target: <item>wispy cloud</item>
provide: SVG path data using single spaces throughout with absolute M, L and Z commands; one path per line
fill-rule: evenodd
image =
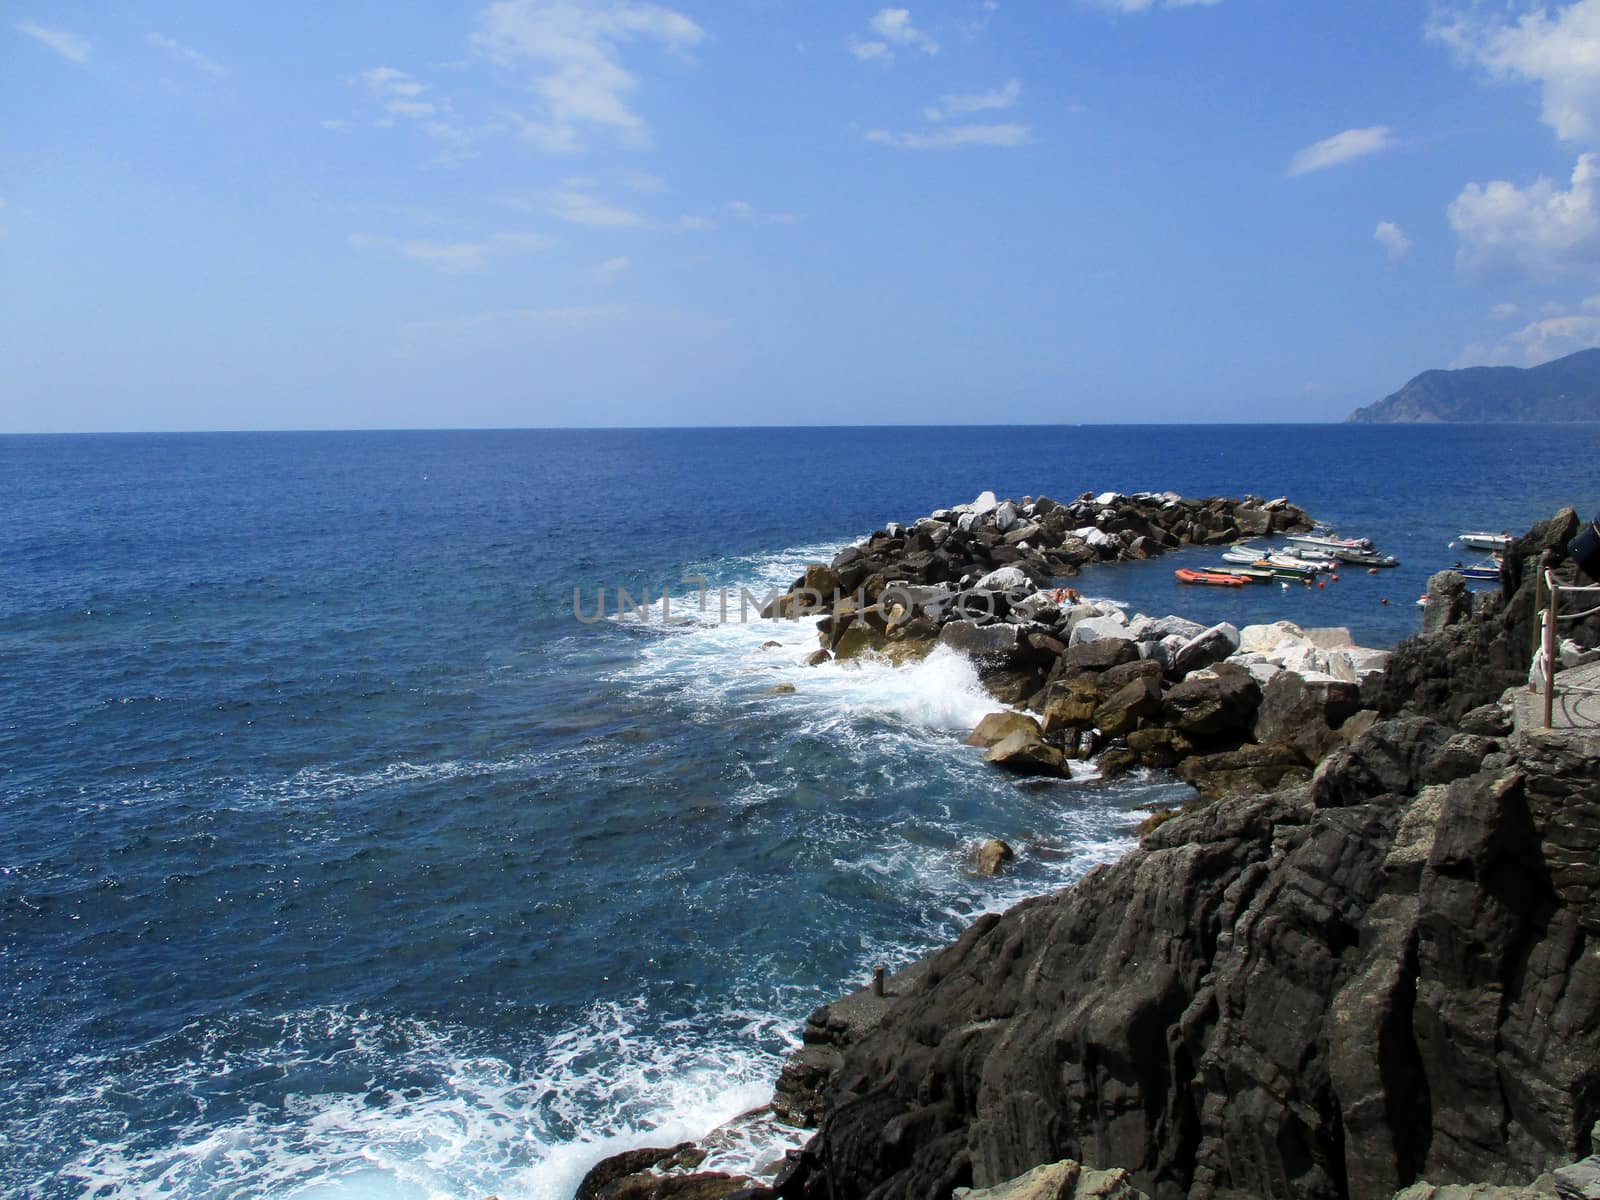
M 1376 227 L 1373 237 L 1385 250 L 1391 262 L 1397 262 L 1405 257 L 1412 248 L 1412 244 L 1397 223 L 1382 220 Z
M 422 98 L 431 86 L 414 78 L 404 71 L 389 66 L 378 66 L 362 72 L 361 78 L 368 91 L 382 106 L 386 114 L 414 119 L 435 114 L 438 110 L 436 103 Z
M 505 69 L 532 66 L 529 88 L 539 101 L 535 114 L 521 117 L 521 134 L 543 150 L 567 153 L 581 148 L 585 131 L 600 129 L 635 142 L 645 139 L 645 122 L 627 103 L 639 80 L 622 63 L 622 46 L 640 40 L 683 54 L 704 40 L 704 31 L 689 17 L 661 5 L 620 0 L 497 0 L 482 13 L 471 42 L 474 53 Z
M 632 260 L 626 256 L 615 256 L 597 264 L 593 270 L 592 274 L 596 282 L 607 285 L 615 282 L 632 267 Z
M 1600 315 L 1594 315 L 1600 307 L 1600 296 L 1591 296 L 1583 303 L 1584 313 L 1549 317 L 1533 322 L 1493 343 L 1468 345 L 1451 365 L 1456 367 L 1486 365 L 1510 365 L 1533 366 L 1585 349 L 1600 345 Z
M 914 24 L 909 9 L 886 7 L 877 12 L 867 23 L 872 37 L 851 36 L 847 41 L 847 49 L 860 61 L 894 62 L 894 47 L 918 50 L 929 56 L 939 54 L 940 44 Z
M 15 25 L 16 30 L 45 46 L 66 60 L 79 65 L 87 64 L 92 54 L 92 46 L 84 37 L 71 32 L 51 29 L 27 22 L 20 22 Z
M 1005 147 L 1009 148 L 1027 145 L 1035 141 L 1030 126 L 1014 123 L 984 124 L 970 123 L 958 125 L 944 125 L 925 132 L 900 132 L 881 130 L 870 130 L 865 133 L 865 140 L 897 148 L 914 150 L 951 149 L 972 146 Z
M 1381 126 L 1348 129 L 1302 149 L 1294 155 L 1288 169 L 1289 176 L 1298 176 L 1336 166 L 1389 149 L 1398 144 L 1389 127 Z
M 1169 9 L 1195 7 L 1208 7 L 1218 4 L 1221 0 L 1161 0 L 1158 6 L 1157 0 L 1084 0 L 1093 6 L 1119 13 L 1139 13 L 1153 10 L 1158 7 Z
M 475 273 L 485 270 L 497 260 L 529 254 L 547 249 L 556 243 L 542 234 L 527 232 L 498 232 L 478 241 L 461 241 L 397 240 L 358 233 L 349 235 L 349 244 L 358 251 L 392 250 L 401 256 L 424 264 L 445 273 Z
M 1492 319 L 1499 320 L 1508 320 L 1516 318 L 1520 313 L 1519 305 L 1508 302 L 1498 304 L 1492 307 L 1489 314 Z
M 601 199 L 588 192 L 579 190 L 563 190 L 552 193 L 549 199 L 548 212 L 560 220 L 582 225 L 612 228 L 632 228 L 644 226 L 648 222 L 643 215 Z
M 216 78 L 223 78 L 227 73 L 226 69 L 217 61 L 195 49 L 164 35 L 152 32 L 146 35 L 146 43 L 164 51 L 175 59 Z
M 924 114 L 928 120 L 938 122 L 952 116 L 968 115 L 978 112 L 1004 110 L 1013 107 L 1021 96 L 1021 86 L 1019 80 L 1013 79 L 994 89 L 972 93 L 944 95 L 937 104 L 926 108 Z

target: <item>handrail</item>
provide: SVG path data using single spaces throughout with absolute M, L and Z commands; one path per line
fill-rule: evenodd
M 1567 614 L 1560 613 L 1560 596 L 1562 592 L 1573 593 L 1600 592 L 1600 585 L 1559 584 L 1556 579 L 1554 569 L 1543 565 L 1537 577 L 1535 608 L 1541 635 L 1529 676 L 1543 676 L 1543 729 L 1552 728 L 1555 666 L 1558 655 L 1557 626 L 1559 622 L 1577 620 L 1600 611 L 1600 606 Z M 1540 600 L 1547 597 L 1547 603 L 1541 606 Z

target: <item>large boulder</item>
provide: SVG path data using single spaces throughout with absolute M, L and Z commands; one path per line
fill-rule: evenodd
M 1262 700 L 1262 691 L 1247 669 L 1223 663 L 1217 669 L 1191 673 L 1167 692 L 1163 707 L 1164 716 L 1171 725 L 1189 737 L 1212 737 L 1225 734 L 1244 734 L 1251 730 Z
M 1061 775 L 1064 764 L 1064 758 L 1061 750 L 1025 730 L 1017 730 L 991 747 L 985 756 L 987 761 L 1009 771 L 1027 775 Z
M 1063 659 L 1065 672 L 1069 675 L 1091 672 L 1100 672 L 1137 661 L 1139 657 L 1136 643 L 1124 638 L 1104 638 L 1074 643 L 1069 646 Z
M 966 745 L 986 748 L 995 745 L 1013 733 L 1022 732 L 1037 738 L 1043 731 L 1038 721 L 1026 714 L 1010 711 L 1001 711 L 988 714 L 982 718 L 966 740 Z
M 1443 746 L 1451 734 L 1448 728 L 1427 717 L 1408 715 L 1380 721 L 1345 746 L 1333 751 L 1317 766 L 1311 794 L 1318 807 L 1349 807 L 1388 797 L 1393 799 L 1419 789 L 1426 764 Z
M 1169 636 L 1179 636 L 1186 641 L 1204 632 L 1205 627 L 1193 621 L 1178 616 L 1169 615 L 1159 618 L 1141 617 L 1131 622 L 1129 628 L 1130 634 L 1138 641 L 1158 641 Z
M 1292 671 L 1283 671 L 1264 687 L 1254 731 L 1257 741 L 1289 744 L 1300 750 L 1308 762 L 1315 763 L 1340 742 L 1336 732 L 1346 719 L 1362 708 L 1359 688 L 1354 684 L 1328 676 L 1302 675 Z
M 1080 643 L 1105 639 L 1132 641 L 1126 620 L 1117 615 L 1101 615 L 1077 620 L 1072 623 L 1069 639 L 1069 646 L 1075 646 Z
M 1280 744 L 1246 744 L 1236 749 L 1186 758 L 1176 768 L 1177 775 L 1210 800 L 1231 796 L 1255 796 L 1290 784 L 1303 783 L 1312 776 L 1297 748 Z
M 1095 675 L 1084 675 L 1051 685 L 1045 696 L 1041 711 L 1043 731 L 1048 737 L 1064 730 L 1082 728 L 1093 725 L 1095 711 L 1101 698 Z
M 1014 590 L 1032 593 L 1035 585 L 1027 572 L 1016 566 L 1005 566 L 985 574 L 976 582 L 975 587 L 986 591 L 1009 592 Z
M 1108 737 L 1122 736 L 1138 728 L 1142 721 L 1159 715 L 1161 711 L 1161 691 L 1159 681 L 1146 677 L 1132 680 L 1106 697 L 1095 710 L 1094 723 Z
M 939 632 L 938 643 L 969 656 L 979 666 L 980 674 L 987 671 L 1014 669 L 1030 664 L 1036 656 L 1036 652 L 1028 643 L 1020 626 L 1004 623 L 981 625 L 975 620 L 957 620 L 946 623 Z
M 1240 635 L 1238 629 L 1230 623 L 1222 622 L 1208 628 L 1189 639 L 1173 657 L 1169 673 L 1180 678 L 1195 670 L 1206 668 L 1223 661 L 1240 648 Z
M 1003 840 L 996 838 L 991 838 L 982 843 L 977 849 L 974 856 L 974 868 L 978 874 L 988 876 L 997 875 L 1005 864 L 1013 859 L 1015 855 L 1011 846 Z

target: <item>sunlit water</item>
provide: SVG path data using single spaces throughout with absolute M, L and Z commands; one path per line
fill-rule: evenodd
M 1188 494 L 1282 494 L 1403 557 L 1403 568 L 1315 589 L 1183 590 L 1170 572 L 1205 552 L 1087 572 L 1078 586 L 1153 614 L 1349 625 L 1369 644 L 1391 644 L 1416 628 L 1415 597 L 1461 527 L 1518 528 L 1568 502 L 1589 513 L 1600 501 L 1588 470 L 1600 430 L 1564 429 L 1552 462 L 1550 430 L 1348 428 L 867 430 L 0 438 L 0 1189 L 29 1196 L 566 1198 L 585 1168 L 614 1149 L 693 1136 L 765 1100 L 807 1010 L 955 934 L 976 914 L 1061 885 L 1127 848 L 1139 806 L 1184 794 L 1159 778 L 1024 784 L 987 770 L 960 740 L 991 704 L 961 657 L 804 667 L 815 631 L 796 623 L 738 622 L 738 586 L 761 595 L 870 529 L 994 489 L 1006 495 L 1170 487 Z M 575 620 L 572 593 L 672 588 L 674 618 Z M 1015 869 L 994 880 L 970 873 L 972 844 L 992 835 L 1019 847 Z M 753 1165 L 782 1151 L 782 1139 L 759 1132 L 724 1150 L 725 1165 Z M 735 588 L 729 621 L 715 601 L 720 585 Z M 704 613 L 686 576 L 711 588 Z

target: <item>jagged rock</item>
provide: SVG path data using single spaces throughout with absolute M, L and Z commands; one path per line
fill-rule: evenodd
M 1209 667 L 1226 659 L 1239 648 L 1240 636 L 1237 628 L 1228 623 L 1224 622 L 1212 626 L 1186 641 L 1173 657 L 1170 670 L 1170 674 L 1180 678 L 1192 671 Z
M 1511 732 L 1512 725 L 1509 713 L 1498 703 L 1489 703 L 1470 710 L 1462 715 L 1457 724 L 1461 732 L 1466 733 L 1479 734 L 1491 737 L 1502 737 Z
M 1064 668 L 1068 675 L 1090 672 L 1100 672 L 1137 661 L 1139 657 L 1136 644 L 1127 638 L 1117 637 L 1103 637 L 1087 641 L 1076 641 L 1068 648 L 1064 660 Z
M 966 740 L 966 745 L 987 748 L 995 745 L 1014 733 L 1020 732 L 1036 738 L 1043 732 L 1039 722 L 1027 714 L 1010 711 L 989 713 L 982 718 Z
M 991 747 L 985 757 L 988 762 L 1012 772 L 1029 775 L 1061 775 L 1065 763 L 1061 750 L 1022 730 L 1017 730 Z
M 832 657 L 826 649 L 819 649 L 808 656 L 805 661 L 807 666 L 819 666 L 831 661 Z
M 1191 673 L 1168 691 L 1163 706 L 1164 716 L 1170 724 L 1191 738 L 1246 733 L 1251 729 L 1262 701 L 1262 691 L 1247 670 L 1223 664 L 1214 670 Z
M 767 691 L 769 695 L 782 695 L 793 694 L 797 691 L 794 684 L 786 682 L 775 685 Z
M 989 839 L 979 846 L 975 855 L 975 869 L 980 875 L 991 876 L 998 874 L 1004 864 L 1014 859 L 1014 852 L 1011 846 L 1001 839 Z
M 1255 738 L 1261 742 L 1277 742 L 1295 746 L 1311 764 L 1317 762 L 1340 741 L 1335 732 L 1346 718 L 1360 709 L 1360 693 L 1356 685 L 1328 677 L 1308 677 L 1286 670 L 1271 680 L 1261 692 L 1260 707 L 1255 726 Z
M 1485 1184 L 1449 1184 L 1437 1187 L 1427 1183 L 1416 1183 L 1396 1193 L 1393 1200 L 1553 1200 L 1560 1195 L 1552 1178 L 1543 1178 L 1526 1186 L 1501 1186 Z
M 1138 658 L 1105 668 L 1100 672 L 1096 682 L 1101 690 L 1108 693 L 1135 679 L 1148 678 L 1161 681 L 1163 677 L 1163 672 L 1159 664 L 1147 659 Z
M 1094 724 L 1108 737 L 1122 736 L 1136 729 L 1143 720 L 1156 716 L 1161 712 L 1161 689 L 1158 681 L 1147 677 L 1133 679 L 1103 699 L 1094 712 Z
M 1016 667 L 1033 661 L 1034 655 L 1018 626 L 1002 623 L 982 625 L 972 620 L 957 620 L 946 623 L 940 630 L 938 643 L 967 655 L 977 663 L 981 673 L 986 669 L 1004 669 Z
M 1137 730 L 1126 735 L 1128 746 L 1140 764 L 1152 767 L 1167 768 L 1176 765 L 1182 756 L 1174 743 L 1175 737 L 1171 729 L 1156 726 Z
M 1304 783 L 1312 774 L 1296 748 L 1281 744 L 1247 744 L 1231 750 L 1185 758 L 1176 767 L 1176 774 L 1208 799 L 1230 796 L 1249 796 L 1271 791 L 1289 784 Z
M 1426 762 L 1447 741 L 1449 730 L 1426 717 L 1409 716 L 1381 721 L 1346 746 L 1333 751 L 1318 765 L 1311 790 L 1318 807 L 1343 807 L 1365 803 L 1386 796 L 1398 797 L 1418 789 Z
M 1015 566 L 1005 566 L 984 575 L 974 584 L 977 589 L 988 591 L 1005 592 L 1014 590 L 1032 593 L 1034 588 L 1033 581 L 1025 571 Z
M 1428 581 L 1423 615 L 1422 630 L 1424 636 L 1434 634 L 1465 619 L 1471 613 L 1472 597 L 1463 578 L 1452 570 L 1443 570 L 1431 576 Z
M 1052 685 L 1046 695 L 1041 712 L 1043 733 L 1048 736 L 1070 728 L 1086 727 L 1093 724 L 1095 710 L 1102 698 L 1094 676 L 1080 677 Z
M 1158 641 L 1169 636 L 1178 636 L 1187 641 L 1205 632 L 1205 627 L 1196 622 L 1172 615 L 1159 618 L 1144 617 L 1131 622 L 1129 628 L 1129 633 L 1139 641 Z
M 986 1189 L 956 1188 L 952 1194 L 955 1200 L 1150 1200 L 1147 1196 L 1132 1185 L 1125 1171 L 1118 1169 L 1103 1171 L 1087 1168 L 1069 1159 L 1057 1163 L 1041 1165 L 1007 1182 Z
M 1301 645 L 1309 644 L 1303 629 L 1293 622 L 1281 620 L 1268 624 L 1252 624 L 1241 628 L 1239 650 L 1243 652 L 1270 655 L 1284 644 Z
M 1420 782 L 1424 784 L 1446 783 L 1475 773 L 1483 768 L 1487 758 L 1502 748 L 1502 744 L 1484 735 L 1457 733 L 1450 736 L 1443 745 L 1429 757 L 1422 770 Z

